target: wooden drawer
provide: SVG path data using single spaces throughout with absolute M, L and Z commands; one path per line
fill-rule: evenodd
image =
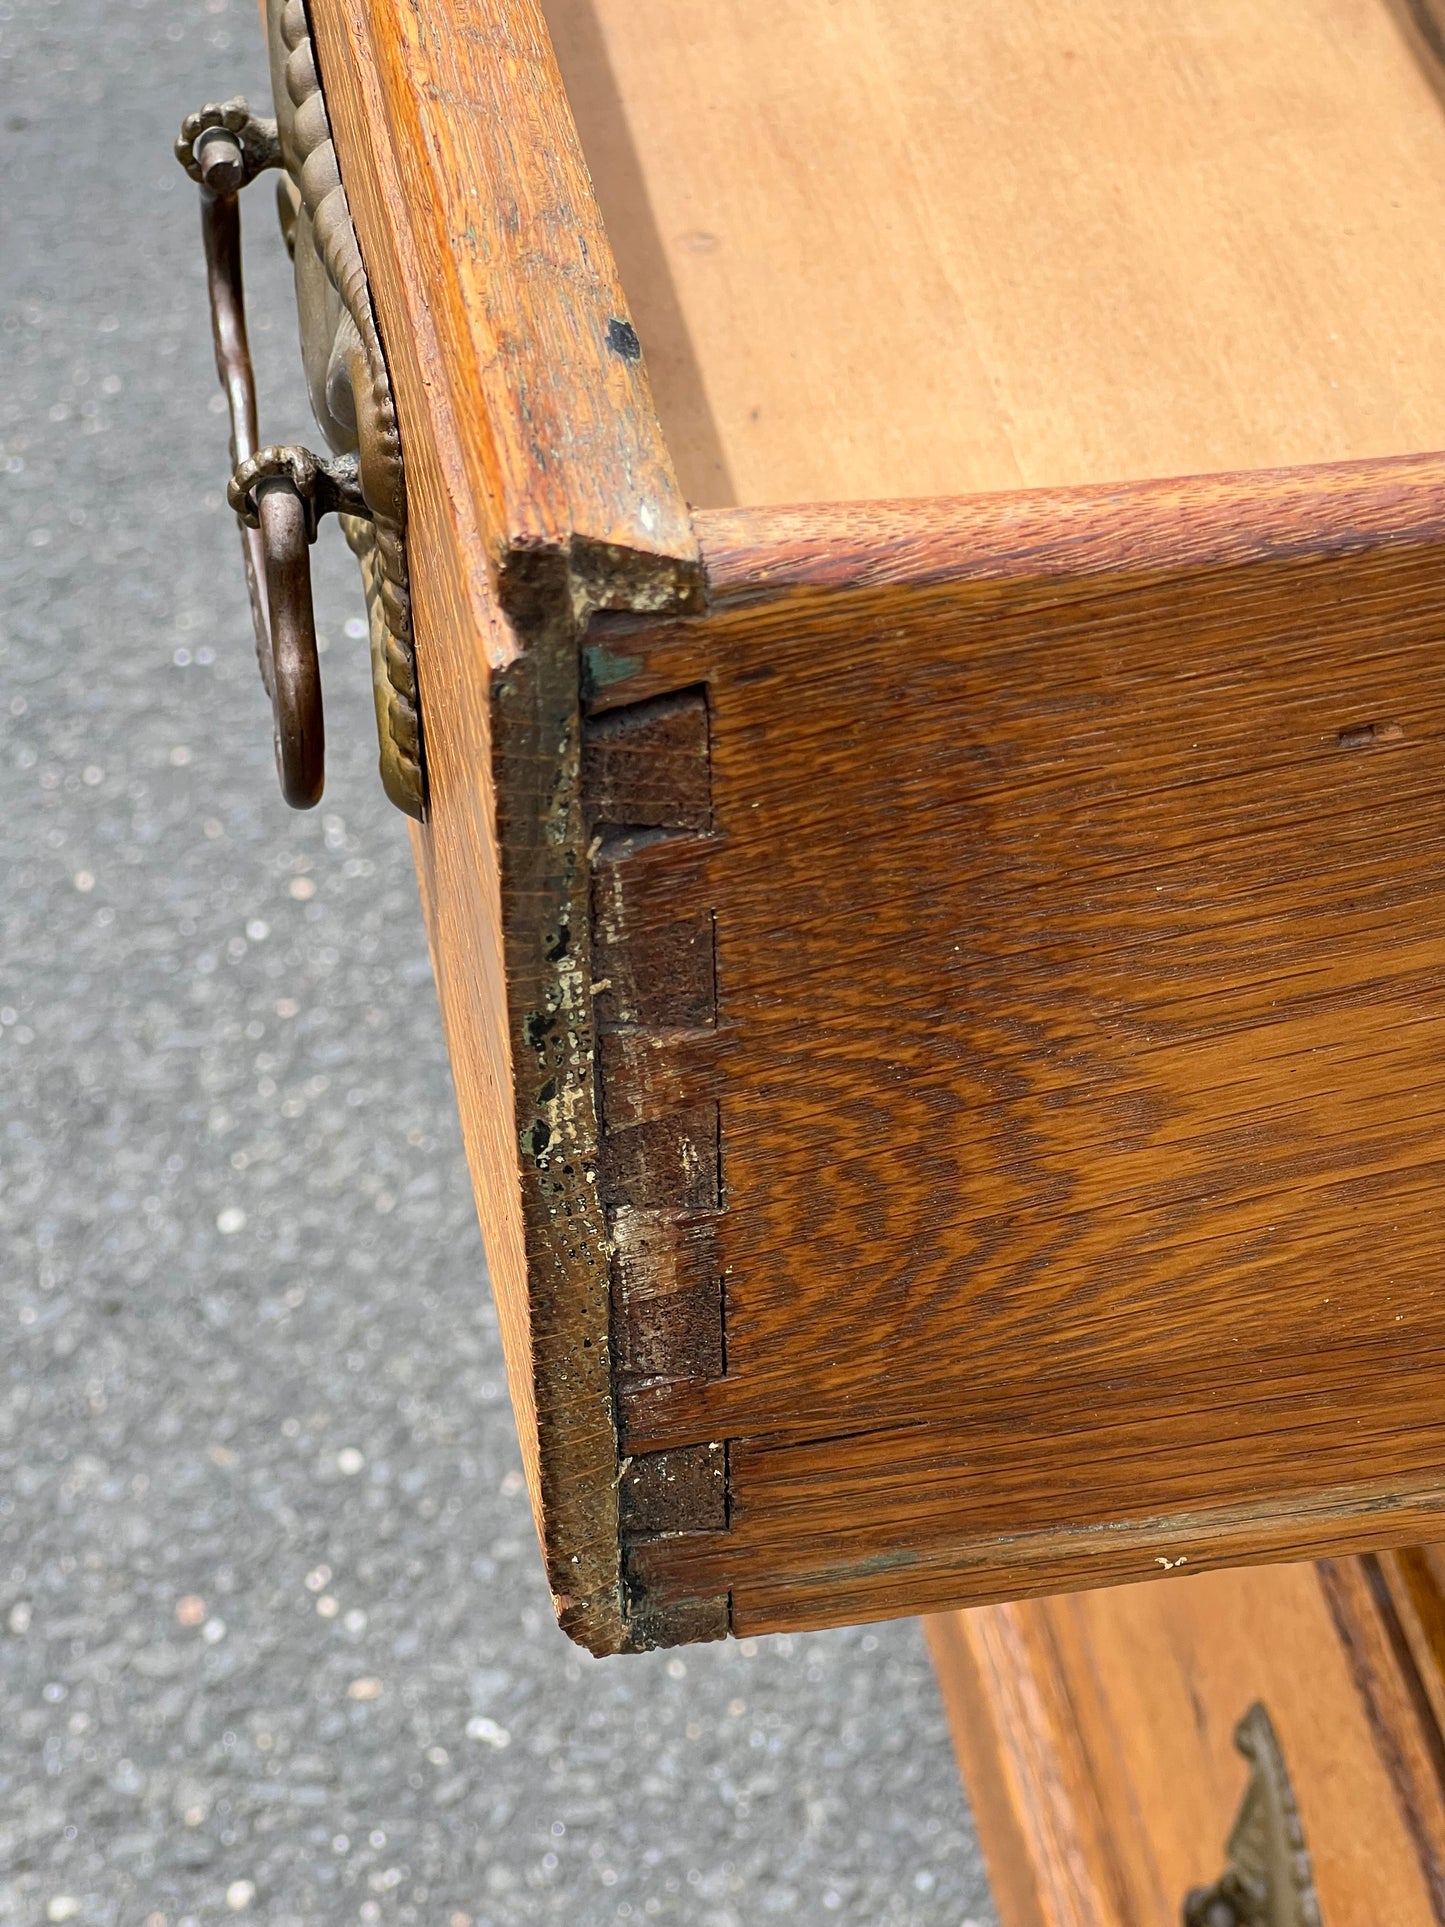
M 422 0 L 310 0 L 316 62 L 397 406 L 428 803 L 416 860 L 539 1528 L 563 1626 L 597 1651 L 896 1614 L 1438 1537 L 1444 1499 L 1445 904 L 1445 443 L 1445 135 L 1424 1 L 1398 17 L 1383 0 L 1084 0 L 1066 12 L 987 0 L 734 0 Z M 306 16 L 275 1 L 273 21 L 298 46 Z
M 1138 1586 L 964 1611 L 928 1621 L 930 1642 L 1004 1927 L 1265 1927 L 1434 1927 L 1445 1913 L 1445 1559 L 1432 1548 L 1304 1565 L 1216 1573 L 1193 1585 Z M 1217 1889 L 1230 1870 L 1247 1878 L 1252 1904 L 1230 1906 Z M 1213 1891 L 1220 1907 L 1185 1913 L 1186 1896 Z

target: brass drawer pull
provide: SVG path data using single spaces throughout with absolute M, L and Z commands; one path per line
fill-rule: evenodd
M 341 276 L 314 241 L 302 192 L 294 178 L 285 131 L 236 100 L 206 106 L 183 122 L 176 156 L 198 185 L 216 367 L 229 408 L 232 475 L 226 495 L 239 520 L 259 667 L 272 707 L 276 762 L 284 799 L 298 810 L 315 806 L 324 787 L 325 729 L 308 551 L 322 516 L 335 512 L 361 562 L 367 594 L 383 784 L 392 800 L 410 816 L 425 817 L 425 792 L 404 544 L 404 488 L 395 418 L 363 277 Z M 278 199 L 288 247 L 309 246 L 331 284 L 347 279 L 351 295 L 339 314 L 347 352 L 342 381 L 353 393 L 346 426 L 356 446 L 328 460 L 300 446 L 260 447 L 256 390 L 247 334 L 243 289 L 239 194 L 261 171 L 283 169 Z M 302 301 L 302 324 L 340 336 L 336 309 Z M 341 240 L 356 248 L 348 217 Z
M 242 547 L 261 677 L 272 702 L 275 755 L 283 795 L 292 808 L 311 808 L 319 801 L 324 785 L 324 725 L 308 553 L 316 518 L 306 509 L 293 477 L 276 464 L 248 490 L 244 505 L 233 498 L 234 483 L 259 454 L 257 398 L 246 325 L 238 193 L 259 171 L 281 165 L 275 121 L 258 120 L 238 101 L 203 109 L 186 121 L 177 153 L 200 185 L 202 228 L 217 372 L 229 406 L 232 505 L 240 513 Z
M 1227 1871 L 1209 1887 L 1190 1892 L 1183 1907 L 1183 1927 L 1322 1927 L 1312 1867 L 1287 1766 L 1273 1724 L 1265 1707 L 1257 1702 L 1248 1709 L 1235 1728 L 1235 1745 L 1252 1767 L 1249 1782 L 1226 1848 Z

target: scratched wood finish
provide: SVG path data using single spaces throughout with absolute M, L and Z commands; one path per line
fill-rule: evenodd
M 725 8 L 672 0 L 544 0 L 566 82 L 656 384 L 663 423 L 690 500 L 709 505 L 944 495 L 1386 455 L 1445 446 L 1445 400 L 1433 318 L 1445 307 L 1445 119 L 1384 0 L 1069 0 L 732 0 Z
M 591 1064 L 586 849 L 580 794 L 577 628 L 591 610 L 684 607 L 698 592 L 696 542 L 651 405 L 647 378 L 540 17 L 530 0 L 311 0 L 310 13 L 332 127 L 396 393 L 409 484 L 412 572 L 431 820 L 414 838 L 431 947 L 532 1498 L 560 1621 L 597 1651 L 626 1644 L 620 1571 L 617 1444 L 611 1402 L 609 1287 Z
M 423 896 L 538 1521 L 562 1624 L 596 1650 L 870 1616 L 1144 1576 L 1169 1566 L 1343 1551 L 1438 1532 L 1444 1498 L 1432 1145 L 1442 986 L 1440 796 L 1441 464 L 1431 458 L 1208 481 L 833 509 L 685 513 L 536 0 L 313 0 L 320 72 L 398 399 L 412 501 L 413 579 L 433 822 L 416 839 Z M 1001 380 L 1039 347 L 980 296 L 981 380 L 1025 438 L 931 377 L 889 433 L 812 433 L 839 495 L 1185 467 L 1218 444 L 1253 461 L 1408 445 L 1431 433 L 1430 393 L 1411 329 L 1431 301 L 1434 253 L 1382 213 L 1358 243 L 1377 300 L 1341 351 L 1350 375 L 1336 397 L 1330 313 L 1311 317 L 1299 378 L 1263 407 L 1257 391 L 1330 248 L 1283 257 L 1257 219 L 1238 235 L 1263 322 L 1227 339 L 1240 385 L 1185 355 L 1188 380 L 1235 424 L 1216 445 L 1178 396 L 1138 386 L 1162 344 L 1130 343 L 1115 311 L 1034 304 L 1068 342 L 1051 411 Z M 1384 128 L 1370 202 L 1434 203 L 1436 150 L 1414 140 L 1427 84 L 1351 0 L 1292 129 L 1329 125 L 1327 193 L 1363 164 L 1362 114 Z M 1168 42 L 1220 93 L 1211 45 L 1248 94 L 1239 7 L 1217 0 L 1229 32 Z M 789 493 L 797 422 L 773 429 L 748 453 L 743 493 Z M 690 295 L 675 308 L 697 354 L 662 344 L 669 391 L 718 380 Z M 882 421 L 910 354 L 877 312 L 892 374 L 832 386 Z M 1288 0 L 1277 47 L 1301 47 L 1325 0 Z M 1178 338 L 1218 346 L 1219 284 Z M 1258 163 L 1241 130 L 1228 150 L 1233 209 Z M 1144 155 L 1103 148 L 1102 174 L 1147 182 Z M 759 352 L 809 338 L 785 301 Z M 962 288 L 978 246 L 933 230 Z M 684 466 L 695 471 L 711 413 L 694 398 Z M 712 499 L 743 439 L 713 439 Z M 1102 140 L 1111 82 L 1082 119 Z M 980 49 L 1013 47 L 999 8 Z M 1344 89 L 1339 45 L 1368 70 Z M 666 184 L 636 143 L 649 193 Z
M 712 765 L 709 825 L 629 849 L 610 917 L 665 984 L 687 985 L 659 948 L 687 917 L 710 917 L 713 1020 L 676 1013 L 657 1049 L 638 1049 L 610 984 L 598 996 L 604 1114 L 658 1149 L 648 1199 L 709 1217 L 706 1262 L 722 1280 L 726 1371 L 620 1386 L 622 1445 L 631 1456 L 728 1443 L 729 1529 L 656 1539 L 634 1555 L 638 1583 L 659 1597 L 731 1593 L 733 1626 L 755 1632 L 1147 1576 L 1170 1563 L 1286 1558 L 1432 1536 L 1445 1517 L 1440 1055 L 1445 1036 L 1445 701 L 1436 667 L 1445 606 L 1445 462 L 1416 458 L 1314 471 L 918 505 L 700 515 L 711 612 L 669 623 L 602 619 L 590 639 L 596 716 L 705 688 Z
M 578 566 L 601 570 L 612 595 L 621 569 L 652 586 L 682 574 L 695 549 L 610 247 L 602 228 L 542 17 L 533 0 L 321 0 L 310 8 L 329 103 L 344 125 L 342 164 L 373 286 L 390 311 L 389 352 L 424 355 L 427 374 L 443 391 L 427 399 L 434 414 L 445 412 L 470 499 L 496 567 L 516 553 L 571 544 L 582 552 Z
M 1247 1781 L 1247 1766 L 1231 1742 L 1234 1724 L 1255 1700 L 1267 1706 L 1291 1773 L 1326 1927 L 1436 1927 L 1445 1916 L 1445 1751 L 1439 1713 L 1445 1682 L 1439 1554 L 1420 1552 L 1266 1569 L 957 1612 L 927 1621 L 929 1640 L 985 1853 L 1002 1927 L 1177 1927 L 1184 1895 L 1223 1873 L 1225 1843 Z

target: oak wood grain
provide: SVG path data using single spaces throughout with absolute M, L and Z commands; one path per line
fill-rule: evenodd
M 662 585 L 688 582 L 695 548 L 610 248 L 602 227 L 542 16 L 533 0 L 319 0 L 313 23 L 346 181 L 391 356 L 418 354 L 425 359 L 428 409 L 444 417 L 490 562 L 503 571 L 512 555 L 570 545 L 603 599 L 632 603 L 643 584 L 656 600 Z
M 1002 1927 L 1174 1927 L 1186 1892 L 1223 1872 L 1226 1840 L 1244 1790 L 1247 1769 L 1232 1745 L 1233 1725 L 1255 1700 L 1264 1702 L 1278 1734 L 1298 1802 L 1323 1919 L 1331 1927 L 1436 1927 L 1445 1916 L 1441 1876 L 1445 1802 L 1438 1717 L 1439 1653 L 1410 1645 L 1397 1612 L 1400 1559 L 1389 1554 L 1326 1564 L 1277 1567 L 947 1614 L 927 1621 L 929 1641 L 981 1835 Z
M 1316 1570 L 1356 1692 L 1370 1725 L 1376 1755 L 1388 1774 L 1396 1807 L 1437 1918 L 1445 1918 L 1445 1744 L 1421 1666 L 1422 1655 L 1412 1643 L 1400 1612 L 1389 1568 L 1397 1563 L 1371 1554 L 1356 1560 L 1322 1562 Z
M 1173 1564 L 1291 1557 L 1437 1534 L 1445 1500 L 1438 1053 L 1445 1008 L 1445 706 L 1435 669 L 1445 605 L 1444 463 L 1418 459 L 949 504 L 720 513 L 699 518 L 711 605 L 706 616 L 642 623 L 604 617 L 591 632 L 594 713 L 704 687 L 710 731 L 711 832 L 656 841 L 627 858 L 628 890 L 608 902 L 609 947 L 654 958 L 667 1065 L 623 1034 L 602 1052 L 610 1115 L 639 1146 L 682 1129 L 696 1186 L 677 1203 L 705 1208 L 714 1106 L 723 1185 L 711 1248 L 723 1282 L 724 1374 L 624 1387 L 619 1418 L 629 1453 L 731 1440 L 729 1532 L 649 1549 L 643 1563 L 660 1593 L 731 1589 L 734 1625 L 750 1631 L 1144 1576 Z M 716 1025 L 688 1033 L 686 971 L 656 963 L 678 946 L 709 961 Z
M 1438 1535 L 1444 1502 L 1437 1066 L 1445 1003 L 1439 639 L 1445 619 L 1444 465 L 1438 457 L 940 501 L 686 514 L 536 0 L 313 0 L 321 75 L 396 391 L 411 490 L 414 594 L 433 820 L 416 842 L 437 974 L 549 1575 L 564 1626 L 595 1649 L 852 1618 Z M 758 79 L 764 119 L 739 122 L 732 221 L 762 180 L 779 188 L 803 256 L 863 272 L 838 213 L 871 208 L 906 127 L 917 195 L 892 201 L 902 245 L 865 263 L 879 298 L 810 333 L 784 274 L 766 322 L 746 272 L 713 314 L 676 258 L 662 263 L 694 353 L 666 365 L 731 410 L 712 455 L 690 440 L 683 466 L 756 500 L 827 485 L 842 496 L 1173 470 L 1205 461 L 1370 453 L 1436 439 L 1423 332 L 1445 243 L 1419 235 L 1445 173 L 1438 110 L 1393 23 L 1358 0 L 1288 0 L 1266 35 L 1236 0 L 1192 14 L 1088 5 L 1099 42 L 1073 63 L 1027 9 L 984 8 L 971 25 L 978 68 L 1038 124 L 1023 135 L 981 131 L 937 90 L 958 15 L 921 0 L 902 19 L 799 1 L 720 24 L 680 8 L 652 23 L 679 76 Z M 635 118 L 649 7 L 621 11 L 595 15 L 662 243 L 698 177 L 674 91 L 650 131 Z M 828 140 L 834 184 L 791 150 L 755 58 L 812 44 L 817 97 L 891 122 L 895 141 Z M 1139 258 L 1131 277 L 1081 212 L 1106 207 Z M 1024 45 L 1050 48 L 1042 95 L 1019 65 Z M 979 279 L 978 249 L 1007 230 L 1001 269 Z M 915 32 L 936 57 L 896 67 Z

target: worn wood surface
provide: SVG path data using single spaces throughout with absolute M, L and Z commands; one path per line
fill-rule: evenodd
M 1002 1927 L 1177 1927 L 1184 1894 L 1217 1878 L 1248 1773 L 1231 1740 L 1234 1725 L 1254 1700 L 1263 1701 L 1275 1726 L 1295 1788 L 1325 1927 L 1436 1927 L 1445 1917 L 1445 1750 L 1441 1740 L 1442 1650 L 1421 1628 L 1442 1617 L 1438 1555 L 1419 1552 L 1242 1572 L 973 1610 L 930 1619 L 927 1632 L 985 1851 Z
M 736 0 L 721 9 L 675 0 L 544 0 L 590 165 L 657 383 L 662 419 L 689 498 L 708 505 L 940 495 L 1384 455 L 1445 446 L 1445 396 L 1434 323 L 1445 302 L 1445 121 L 1386 0 L 1075 0 L 1065 9 L 1029 0 Z M 1439 20 L 1439 0 L 1398 1 Z
M 412 574 L 431 818 L 414 839 L 432 952 L 533 1501 L 561 1622 L 598 1651 L 625 1644 L 609 1344 L 610 1292 L 592 1070 L 588 855 L 582 805 L 577 629 L 591 609 L 668 609 L 697 596 L 697 545 L 654 417 L 645 373 L 540 17 L 531 0 L 312 0 L 310 11 L 335 139 L 396 393 L 409 484 Z
M 503 570 L 515 554 L 571 546 L 578 569 L 597 572 L 603 604 L 684 580 L 695 550 L 613 257 L 602 229 L 540 9 L 530 0 L 322 0 L 311 10 L 344 176 L 399 381 L 403 359 L 422 361 L 429 384 L 428 410 L 449 420 L 451 448 L 484 542 L 483 559 Z
M 730 1529 L 644 1547 L 637 1571 L 659 1596 L 731 1591 L 735 1627 L 752 1631 L 1141 1577 L 1182 1559 L 1196 1566 L 1430 1537 L 1445 1515 L 1439 1056 L 1445 1032 L 1445 705 L 1436 668 L 1445 603 L 1445 462 L 1416 457 L 1396 463 L 935 505 L 719 513 L 698 518 L 713 605 L 705 618 L 593 626 L 594 717 L 705 687 L 711 772 L 709 826 L 636 839 L 610 873 L 605 948 L 645 962 L 657 1008 L 620 1008 L 625 974 L 610 964 L 598 997 L 604 1116 L 630 1143 L 629 1202 L 712 1217 L 705 1259 L 722 1281 L 724 1370 L 620 1385 L 622 1443 L 631 1456 L 729 1442 Z
M 534 0 L 313 0 L 321 75 L 397 395 L 411 491 L 412 569 L 433 819 L 416 844 L 437 973 L 549 1574 L 565 1626 L 596 1649 L 870 1616 L 1209 1565 L 1429 1537 L 1445 1512 L 1433 1144 L 1445 960 L 1440 841 L 1443 464 L 1434 461 L 848 509 L 722 510 L 687 519 Z M 937 89 L 957 26 L 928 0 L 888 27 L 901 50 L 926 33 L 930 61 L 860 60 L 882 16 L 796 2 L 770 28 L 773 54 L 809 42 L 822 103 L 850 62 L 894 136 L 817 144 L 842 183 L 789 202 L 822 121 L 786 132 L 775 101 L 737 129 L 755 191 L 769 146 L 801 257 L 834 259 L 830 333 L 783 279 L 765 326 L 748 272 L 717 312 L 745 363 L 716 357 L 712 310 L 673 273 L 665 172 L 633 119 L 611 131 L 657 226 L 624 244 L 685 331 L 656 358 L 685 468 L 714 500 L 1084 477 L 1402 446 L 1435 437 L 1422 335 L 1436 248 L 1384 210 L 1398 192 L 1419 215 L 1445 153 L 1409 133 L 1432 99 L 1392 21 L 1349 0 L 1289 0 L 1258 53 L 1235 0 L 1184 17 L 1091 4 L 1095 39 L 1031 94 L 1017 9 L 979 8 L 946 111 Z M 745 5 L 733 57 L 679 9 L 653 38 L 725 103 L 764 43 Z M 955 97 L 966 71 L 1038 132 L 1026 183 L 1023 126 L 983 135 Z M 843 211 L 873 208 L 870 311 Z M 877 199 L 906 126 L 918 196 Z M 1098 238 L 1104 211 L 1140 254 L 1133 280 Z M 1324 52 L 1288 100 L 1285 73 L 1319 28 Z M 579 23 L 616 65 L 621 14 Z M 990 282 L 975 270 L 1005 228 L 1013 251 Z M 1321 280 L 1322 261 L 1358 214 L 1345 267 Z M 1156 164 L 1177 115 L 1179 167 Z M 676 161 L 685 192 L 708 141 Z

